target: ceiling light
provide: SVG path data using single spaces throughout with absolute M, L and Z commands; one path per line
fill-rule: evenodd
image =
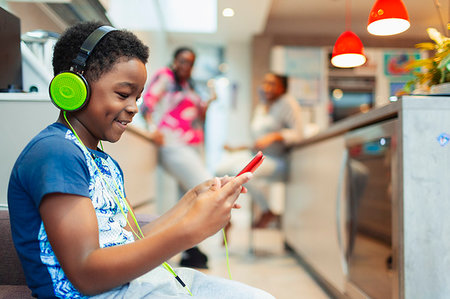
M 384 36 L 397 34 L 406 31 L 410 26 L 409 17 L 405 6 L 402 0 L 377 0 L 371 10 L 369 16 L 367 29 L 370 34 Z
M 231 8 L 225 8 L 222 13 L 223 16 L 226 17 L 233 17 L 235 13 L 233 9 Z
M 363 45 L 361 41 L 356 34 L 350 31 L 346 31 L 340 35 L 335 44 L 333 50 L 331 62 L 334 66 L 342 68 L 347 68 L 360 66 L 366 62 L 366 58 L 364 54 L 364 50 Z
M 339 100 L 342 99 L 343 95 L 343 93 L 342 89 L 337 88 L 333 90 L 332 93 L 333 97 L 335 100 Z
M 347 30 L 340 35 L 337 40 L 333 48 L 331 62 L 335 67 L 344 68 L 356 67 L 361 65 L 366 62 L 366 58 L 364 54 L 364 50 L 363 45 L 361 41 L 357 35 L 350 30 L 350 0 L 346 0 L 346 26 Z

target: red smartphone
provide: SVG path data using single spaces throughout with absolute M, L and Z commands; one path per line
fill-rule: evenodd
M 246 172 L 252 172 L 252 173 L 260 166 L 264 159 L 265 158 L 261 151 L 259 151 L 249 163 L 236 175 L 236 177 Z

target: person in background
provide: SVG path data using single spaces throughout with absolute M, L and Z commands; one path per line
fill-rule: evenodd
M 203 125 L 209 104 L 214 100 L 215 96 L 204 102 L 195 91 L 191 75 L 195 60 L 195 54 L 193 50 L 187 47 L 180 47 L 174 51 L 172 64 L 157 71 L 150 80 L 143 98 L 141 109 L 153 139 L 158 146 L 158 156 L 160 165 L 171 175 L 175 178 L 180 188 L 180 193 L 184 194 L 188 190 L 211 177 L 211 173 L 207 170 L 202 156 L 204 136 Z M 207 257 L 197 246 L 183 252 L 180 264 L 182 266 L 207 269 Z
M 123 30 L 111 30 L 99 41 L 86 60 L 82 72 L 90 91 L 87 103 L 76 111 L 61 110 L 58 119 L 33 138 L 18 157 L 11 174 L 8 190 L 8 202 L 13 240 L 22 264 L 28 285 L 36 298 L 88 298 L 100 299 L 113 298 L 197 298 L 274 298 L 270 294 L 235 281 L 209 276 L 190 268 L 173 269 L 164 261 L 216 233 L 229 222 L 231 210 L 239 207 L 235 202 L 239 194 L 246 189 L 241 186 L 253 176 L 249 173 L 233 179 L 225 178 L 211 179 L 193 188 L 168 212 L 139 229 L 125 194 L 123 173 L 115 160 L 98 147 L 102 141 L 117 142 L 138 111 L 137 102 L 143 91 L 147 76 L 145 65 L 148 58 L 148 49 L 133 33 Z M 75 24 L 63 33 L 54 48 L 53 65 L 55 75 L 63 72 L 70 75 L 82 44 L 92 32 L 98 33 L 106 27 L 96 22 Z
M 234 147 L 225 144 L 225 150 L 232 153 L 216 168 L 216 175 L 234 175 L 239 172 L 239 166 L 250 160 L 257 151 L 262 151 L 266 158 L 259 168 L 254 172 L 255 178 L 245 185 L 252 198 L 262 211 L 261 217 L 253 223 L 253 227 L 260 228 L 266 227 L 279 216 L 270 210 L 267 195 L 263 188 L 272 181 L 285 181 L 288 171 L 288 151 L 289 147 L 301 141 L 303 137 L 303 129 L 300 106 L 295 98 L 287 93 L 288 85 L 288 77 L 273 72 L 265 74 L 262 86 L 262 95 L 261 100 L 257 105 L 252 116 L 250 132 L 252 136 L 252 144 Z

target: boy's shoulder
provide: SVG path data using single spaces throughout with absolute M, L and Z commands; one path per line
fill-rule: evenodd
M 69 129 L 60 123 L 54 123 L 45 128 L 39 133 L 26 145 L 13 166 L 10 177 L 8 188 L 8 201 L 18 203 L 17 198 L 31 198 L 37 205 L 45 194 L 57 192 L 64 193 L 79 194 L 85 196 L 89 196 L 89 186 L 90 174 L 87 162 L 86 156 L 81 148 L 76 143 L 75 138 Z
M 19 156 L 18 161 L 22 160 L 26 157 L 31 155 L 35 158 L 33 159 L 38 161 L 37 157 L 41 156 L 40 157 L 48 155 L 54 156 L 67 155 L 68 152 L 79 152 L 80 150 L 73 141 L 70 136 L 71 136 L 70 131 L 67 127 L 60 123 L 53 123 L 45 128 L 34 137 L 25 147 Z

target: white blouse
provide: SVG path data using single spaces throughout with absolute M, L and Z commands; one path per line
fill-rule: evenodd
M 267 103 L 261 103 L 256 106 L 251 123 L 251 132 L 253 140 L 254 141 L 270 133 L 278 132 L 283 136 L 283 141 L 274 143 L 264 150 L 264 154 L 280 156 L 284 155 L 288 147 L 301 141 L 303 134 L 303 129 L 300 106 L 295 98 L 288 94 L 286 94 L 277 100 L 267 109 Z

